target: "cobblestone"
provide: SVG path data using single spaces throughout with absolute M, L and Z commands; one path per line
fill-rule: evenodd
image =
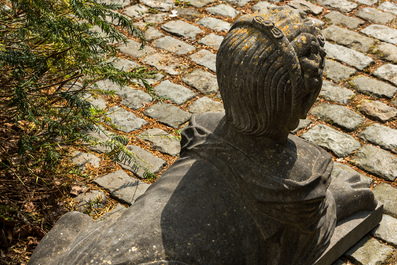
M 360 31 L 361 32 L 370 36 L 386 42 L 388 42 L 392 44 L 397 44 L 397 30 L 383 25 L 378 25 L 372 24 Z
M 191 55 L 190 56 L 190 57 L 194 62 L 207 68 L 214 72 L 216 72 L 216 54 L 214 54 L 211 52 L 207 50 L 203 49 Z
M 208 35 L 199 40 L 199 43 L 202 44 L 212 47 L 216 49 L 218 49 L 220 45 L 224 38 L 224 37 L 217 35 L 213 33 L 212 33 Z
M 257 11 L 260 13 L 261 13 L 261 11 L 268 8 L 268 7 L 272 7 L 277 6 L 273 4 L 265 1 L 259 1 L 258 3 L 254 4 L 251 8 L 254 12 Z
M 168 154 L 173 156 L 177 156 L 179 154 L 180 150 L 180 142 L 178 138 L 177 137 L 162 130 L 157 128 L 153 129 L 150 129 L 145 131 L 138 136 L 139 139 L 145 140 L 151 142 L 153 147 L 160 151 L 160 152 Z
M 160 122 L 170 126 L 174 128 L 177 128 L 182 124 L 186 122 L 190 119 L 191 115 L 191 114 L 187 112 L 182 110 L 175 106 L 170 104 L 160 103 L 158 103 L 148 108 L 144 113 L 146 115 L 152 118 L 158 119 L 159 121 Z
M 163 70 L 167 73 L 171 75 L 176 75 L 181 74 L 185 67 L 180 59 L 166 54 L 160 54 L 156 53 L 147 57 L 142 60 L 145 63 L 154 67 L 159 70 Z
M 324 73 L 326 77 L 336 82 L 338 82 L 344 79 L 346 79 L 353 75 L 357 72 L 354 68 L 349 67 L 337 62 L 331 60 L 325 59 L 325 64 Z
M 359 134 L 359 137 L 366 140 L 371 143 L 376 144 L 395 153 L 397 153 L 397 130 L 378 124 L 374 124 L 374 125 L 368 127 L 363 131 Z
M 140 129 L 143 125 L 147 124 L 147 122 L 143 119 L 137 117 L 132 113 L 125 110 L 117 106 L 111 108 L 108 113 L 107 116 L 116 127 L 117 129 L 127 133 Z
M 217 31 L 224 32 L 228 31 L 231 27 L 231 24 L 227 22 L 222 21 L 222 20 L 210 17 L 206 17 L 204 18 L 199 20 L 197 23 L 199 25 L 210 28 Z
M 380 184 L 376 186 L 373 190 L 375 196 L 377 200 L 378 200 L 384 204 L 384 210 L 385 214 L 388 214 L 397 217 L 397 189 L 394 188 L 390 185 L 386 183 L 380 183 Z
M 346 12 L 350 12 L 356 8 L 357 8 L 358 5 L 355 3 L 344 0 L 317 0 L 318 4 L 322 5 L 323 6 L 337 9 L 341 12 L 348 13 Z
M 196 89 L 205 95 L 209 95 L 218 92 L 218 85 L 217 83 L 216 76 L 212 74 L 201 69 L 196 69 L 189 73 L 187 74 L 182 77 L 182 81 L 189 85 L 190 86 Z
M 333 24 L 340 25 L 351 29 L 355 29 L 364 24 L 366 22 L 358 18 L 354 17 L 347 16 L 337 11 L 331 11 L 331 12 L 325 15 L 324 17 L 328 19 Z
M 147 13 L 149 9 L 145 6 L 140 4 L 138 4 L 126 8 L 123 13 L 130 17 L 140 18 L 145 14 Z
M 318 124 L 302 135 L 303 138 L 314 143 L 331 151 L 338 157 L 346 157 L 348 156 L 361 147 L 361 144 L 357 141 L 351 136 L 340 132 L 327 126 L 320 124 Z
M 196 7 L 199 7 L 200 8 L 205 6 L 216 1 L 217 0 L 190 0 L 190 2 L 189 0 L 190 4 Z
M 317 15 L 321 14 L 323 12 L 323 8 L 319 6 L 317 6 L 309 2 L 302 0 L 295 0 L 291 1 L 287 4 L 293 7 L 301 10 L 305 12 L 310 14 Z
M 348 89 L 337 85 L 329 81 L 324 81 L 323 84 L 321 91 L 319 96 L 324 98 L 324 99 L 340 103 L 346 105 L 350 102 L 351 98 L 354 97 L 355 93 Z
M 85 171 L 87 163 L 92 164 L 90 165 L 96 168 L 98 168 L 100 165 L 100 158 L 91 153 L 86 153 L 79 151 L 74 151 L 73 154 L 74 157 L 71 160 L 71 162 L 77 165 L 81 171 Z
M 126 71 L 128 71 L 134 68 L 139 66 L 140 65 L 135 62 L 127 59 L 119 58 L 117 60 L 114 58 L 111 60 L 110 60 L 115 68 Z
M 140 0 L 141 3 L 146 5 L 150 7 L 159 11 L 170 11 L 175 5 L 173 0 Z
M 158 85 L 153 88 L 156 94 L 160 97 L 168 99 L 172 102 L 177 104 L 180 105 L 191 99 L 197 95 L 189 89 L 183 86 L 172 83 L 168 80 L 164 80 L 166 81 L 163 81 Z
M 383 12 L 377 9 L 369 7 L 365 7 L 354 12 L 355 15 L 361 18 L 377 24 L 386 24 L 392 20 L 396 18 L 397 17 L 391 14 L 392 13 Z
M 219 5 L 211 7 L 206 8 L 206 9 L 210 14 L 223 16 L 228 17 L 232 17 L 232 18 L 236 17 L 239 13 L 237 10 L 232 7 L 228 5 L 223 4 L 219 4 Z
M 311 109 L 310 114 L 315 115 L 326 121 L 329 120 L 333 123 L 340 127 L 349 131 L 355 130 L 359 125 L 363 123 L 364 119 L 360 115 L 349 109 L 339 105 L 321 104 Z
M 181 20 L 177 20 L 179 21 L 172 21 L 165 24 L 161 26 L 162 29 L 166 31 L 179 37 L 184 37 L 189 38 L 195 40 L 197 34 L 203 33 L 203 31 L 198 27 L 188 23 Z
M 375 239 L 366 236 L 357 244 L 353 247 L 346 253 L 348 257 L 352 259 L 360 264 L 373 265 L 379 264 L 383 264 L 393 251 L 391 247 L 384 245 Z
M 122 98 L 121 104 L 135 110 L 140 108 L 152 102 L 153 98 L 148 94 L 138 89 L 129 89 L 131 90 L 125 92 L 121 94 L 121 98 Z
M 391 62 L 397 63 L 397 48 L 396 46 L 392 44 L 380 42 L 373 50 L 373 52 L 379 54 L 379 55 L 381 58 Z
M 393 118 L 397 115 L 397 109 L 392 107 L 389 107 L 388 105 L 378 101 L 364 101 L 359 108 L 362 113 L 363 113 L 372 119 L 378 120 L 382 122 L 385 122 Z
M 365 145 L 360 149 L 352 159 L 351 162 L 361 168 L 379 177 L 389 181 L 394 181 L 397 176 L 397 157 L 389 152 L 377 147 L 369 145 Z
M 397 86 L 397 65 L 390 64 L 386 64 L 378 68 L 374 73 L 374 75 L 380 78 L 390 82 L 396 86 Z
M 385 1 L 387 2 L 383 2 L 381 5 L 380 4 L 378 8 L 381 10 L 392 13 L 396 15 L 397 15 L 397 4 L 395 3 L 391 3 L 393 2 Z
M 384 82 L 371 78 L 364 76 L 360 76 L 356 78 L 354 78 L 351 82 L 352 86 L 358 91 L 362 93 L 380 97 L 392 98 L 396 92 L 397 91 L 397 87 L 395 87 Z M 381 71 L 378 73 L 382 73 Z
M 77 210 L 84 213 L 88 210 L 89 210 L 90 206 L 99 209 L 104 207 L 104 205 L 100 202 L 106 200 L 106 197 L 103 191 L 93 190 L 91 191 L 86 193 L 82 193 L 75 197 L 74 199 L 77 203 Z
M 123 44 L 119 46 L 119 50 L 122 52 L 127 54 L 135 58 L 141 58 L 150 54 L 151 54 L 155 53 L 155 49 L 151 48 L 151 47 L 146 45 L 143 49 L 140 49 L 141 45 L 142 44 L 138 42 L 133 40 L 129 40 L 127 44 Z
M 224 0 L 227 2 L 231 4 L 240 6 L 244 6 L 248 3 L 252 1 L 253 0 Z
M 155 41 L 156 48 L 157 47 L 177 54 L 180 55 L 186 54 L 196 49 L 195 48 L 195 47 L 184 42 L 169 36 L 165 36 Z
M 160 31 L 153 27 L 148 27 L 144 32 L 144 36 L 147 41 L 148 41 L 164 36 L 164 34 L 160 32 Z
M 204 97 L 200 98 L 194 102 L 193 102 L 189 108 L 189 111 L 192 113 L 197 114 L 207 112 L 224 112 L 224 108 L 222 103 L 211 99 L 207 97 Z
M 383 217 L 378 227 L 373 230 L 371 234 L 375 237 L 382 240 L 395 247 L 397 247 L 397 219 L 392 217 L 388 215 L 383 215 Z
M 362 70 L 374 62 L 373 59 L 359 52 L 345 47 L 340 45 L 332 44 L 328 42 L 326 42 L 325 47 L 327 54 L 328 58 L 336 59 L 337 60 L 345 63 L 351 66 L 353 66 L 360 70 Z

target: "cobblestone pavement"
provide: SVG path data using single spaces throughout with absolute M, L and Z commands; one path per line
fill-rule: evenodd
M 115 66 L 128 70 L 140 65 L 159 72 L 155 77 L 146 81 L 152 86 L 150 90 L 144 88 L 141 82 L 127 87 L 117 87 L 107 80 L 98 82 L 98 87 L 105 90 L 115 90 L 116 100 L 101 98 L 89 98 L 94 106 L 108 111 L 108 117 L 117 128 L 108 130 L 130 136 L 129 149 L 134 152 L 143 166 L 156 174 L 160 173 L 176 159 L 180 149 L 178 134 L 193 114 L 209 111 L 222 112 L 223 108 L 216 81 L 215 64 L 216 52 L 224 36 L 236 18 L 244 14 L 262 10 L 270 6 L 287 4 L 303 10 L 324 28 L 327 55 L 324 84 L 320 96 L 308 116 L 294 133 L 325 148 L 332 154 L 336 163 L 334 172 L 357 170 L 364 180 L 372 184 L 377 199 L 384 203 L 385 211 L 381 224 L 346 253 L 336 264 L 383 264 L 392 254 L 397 261 L 397 131 L 396 124 L 397 108 L 397 4 L 392 0 L 358 0 L 354 1 L 338 0 L 314 0 L 307 2 L 300 0 L 284 1 L 230 0 L 221 1 L 213 0 L 142 0 L 138 1 L 122 0 L 112 0 L 123 5 L 119 12 L 133 19 L 136 26 L 142 29 L 148 42 L 144 49 L 139 49 L 139 41 L 129 34 L 130 43 L 118 46 L 120 59 L 114 62 Z M 119 214 L 151 185 L 142 181 L 145 170 L 121 163 L 120 169 L 105 175 L 95 177 L 94 182 L 99 188 L 75 197 L 81 210 L 87 201 L 98 196 L 106 197 L 102 190 L 121 203 L 112 211 Z M 91 153 L 75 152 L 73 162 L 83 169 L 88 161 L 94 167 L 99 167 L 101 155 L 106 149 L 94 146 Z M 106 140 L 105 132 L 98 136 Z

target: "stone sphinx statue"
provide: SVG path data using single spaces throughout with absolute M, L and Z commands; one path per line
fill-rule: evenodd
M 321 148 L 288 133 L 297 127 L 300 118 L 304 118 L 320 91 L 322 84 L 322 72 L 324 65 L 324 39 L 319 29 L 302 13 L 291 8 L 272 8 L 262 14 L 255 14 L 242 17 L 235 23 L 221 45 L 217 55 L 217 72 L 219 86 L 226 113 L 209 113 L 193 116 L 189 125 L 183 132 L 181 157 L 130 207 L 119 218 L 96 222 L 84 214 L 73 212 L 64 215 L 38 246 L 31 259 L 30 264 L 202 264 L 289 264 L 314 264 L 329 245 L 337 223 L 360 211 L 373 211 L 377 204 L 370 189 L 360 182 L 358 175 L 339 175 L 333 180 L 330 176 L 333 166 L 332 157 Z

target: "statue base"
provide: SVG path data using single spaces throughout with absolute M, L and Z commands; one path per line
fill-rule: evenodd
M 364 236 L 374 228 L 378 225 L 382 218 L 383 212 L 383 204 L 379 202 L 376 208 L 374 211 L 362 211 L 357 213 L 342 221 L 338 222 L 333 235 L 331 239 L 330 244 L 326 250 L 323 254 L 313 265 L 330 265 L 346 252 Z

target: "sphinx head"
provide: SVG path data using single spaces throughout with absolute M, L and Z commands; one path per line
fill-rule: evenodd
M 226 111 L 226 119 L 237 131 L 247 134 L 258 136 L 266 136 L 272 138 L 285 137 L 289 131 L 296 128 L 300 118 L 304 118 L 318 95 L 322 85 L 322 75 L 324 64 L 324 39 L 320 29 L 303 13 L 289 7 L 277 7 L 270 9 L 265 13 L 248 15 L 240 18 L 233 26 L 223 41 L 217 53 L 217 74 L 219 87 Z

